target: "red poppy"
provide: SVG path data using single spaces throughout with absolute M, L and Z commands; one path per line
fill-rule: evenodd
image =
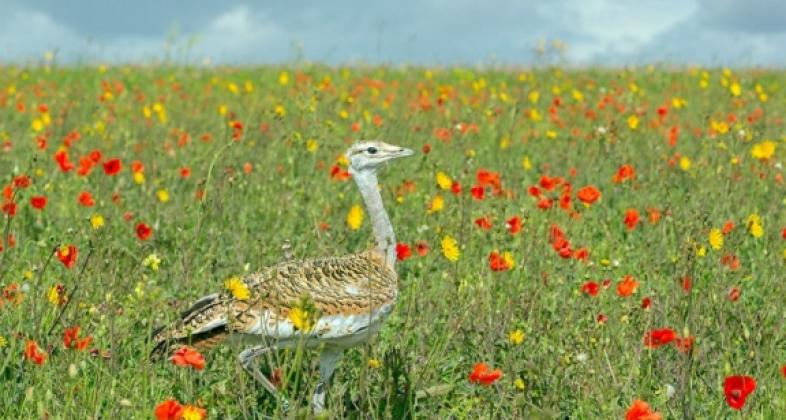
M 77 248 L 73 245 L 66 245 L 57 249 L 56 254 L 57 257 L 65 267 L 71 269 L 76 262 L 78 253 Z
M 500 271 L 506 271 L 511 269 L 511 264 L 496 250 L 491 252 L 488 258 L 490 268 L 493 271 L 499 272 Z
M 424 241 L 419 241 L 415 244 L 418 255 L 422 257 L 428 254 L 429 250 L 429 248 L 428 244 Z
M 725 379 L 724 384 L 724 393 L 728 404 L 732 409 L 740 410 L 744 407 L 747 398 L 756 388 L 756 381 L 753 377 L 747 376 L 741 376 L 730 376 Z
M 648 296 L 642 299 L 641 307 L 645 310 L 649 310 L 651 306 L 651 298 Z
M 604 325 L 608 320 L 608 316 L 602 313 L 600 313 L 596 318 L 596 323 L 602 325 Z
M 46 360 L 46 353 L 42 353 L 39 348 L 37 342 L 31 340 L 27 340 L 25 345 L 24 354 L 25 358 L 35 364 L 40 365 L 44 364 Z
M 104 171 L 108 176 L 113 176 L 120 172 L 122 165 L 120 159 L 114 158 L 107 161 L 103 164 Z
M 60 150 L 54 155 L 54 159 L 56 160 L 60 167 L 61 171 L 67 172 L 74 168 L 74 164 L 70 161 L 66 150 Z
M 183 406 L 173 399 L 169 399 L 159 404 L 155 409 L 154 413 L 157 419 L 158 420 L 177 420 L 181 419 L 183 411 Z
M 647 208 L 649 223 L 654 225 L 655 224 L 656 224 L 660 221 L 661 217 L 661 213 L 658 209 L 654 208 Z
M 397 243 L 396 248 L 397 260 L 402 261 L 403 261 L 412 256 L 412 253 L 410 248 L 409 245 L 402 243 Z
M 64 346 L 69 349 L 84 350 L 87 348 L 92 341 L 92 336 L 88 336 L 80 339 L 79 336 L 79 326 L 73 326 L 75 327 L 65 329 L 63 339 Z
M 695 340 L 695 336 L 688 336 L 684 338 L 676 338 L 674 344 L 677 349 L 682 353 L 686 353 L 690 352 L 693 346 Z
M 625 164 L 620 166 L 615 174 L 612 179 L 614 183 L 621 183 L 629 179 L 633 179 L 635 176 L 635 171 L 633 167 L 629 164 Z
M 584 261 L 584 262 L 588 261 L 589 257 L 589 250 L 585 247 L 579 247 L 581 248 L 576 249 L 573 255 L 574 258 L 579 261 Z
M 146 224 L 142 222 L 141 222 L 136 225 L 136 234 L 139 239 L 143 241 L 149 239 L 152 234 L 152 228 L 150 227 Z
M 537 207 L 542 210 L 547 210 L 553 207 L 553 199 L 548 198 L 544 198 L 540 200 L 539 200 L 537 204 Z
M 580 291 L 593 297 L 598 295 L 600 291 L 600 286 L 597 282 L 591 281 L 587 281 L 589 282 L 586 282 L 581 286 Z
M 653 412 L 650 406 L 647 402 L 640 400 L 634 400 L 632 404 L 626 412 L 625 420 L 661 420 L 662 418 L 661 414 L 657 412 Z
M 482 217 L 477 219 L 476 219 L 474 223 L 480 228 L 484 230 L 488 230 L 493 226 L 489 217 Z
M 560 184 L 561 180 L 559 177 L 549 177 L 545 175 L 542 175 L 539 181 L 539 185 L 546 190 L 550 191 L 554 189 L 558 185 Z
M 684 276 L 682 279 L 682 288 L 685 293 L 689 293 L 692 289 L 692 280 L 690 276 Z
M 176 351 L 171 358 L 174 365 L 181 366 L 189 366 L 193 367 L 197 370 L 203 370 L 205 366 L 205 360 L 203 355 L 196 350 L 185 345 Z
M 783 365 L 780 370 L 782 375 L 785 377 L 786 377 L 786 365 Z
M 728 234 L 733 230 L 735 226 L 733 222 L 733 221 L 730 220 L 725 222 L 721 230 L 723 235 L 727 235 Z M 783 237 L 786 239 L 786 236 Z
M 136 160 L 131 163 L 131 168 L 132 172 L 136 173 L 140 172 L 144 172 L 144 165 L 141 161 L 137 160 Z
M 95 202 L 93 198 L 91 193 L 87 191 L 83 191 L 83 192 L 79 194 L 78 199 L 79 204 L 86 207 L 91 207 L 95 205 Z
M 21 189 L 28 188 L 31 184 L 31 180 L 28 176 L 23 174 L 15 177 L 13 182 L 15 187 Z
M 530 186 L 528 189 L 528 194 L 533 197 L 535 198 L 539 198 L 541 194 L 541 193 L 540 189 L 536 186 Z
M 598 200 L 601 196 L 600 192 L 595 186 L 589 185 L 582 188 L 577 191 L 577 198 L 582 202 L 589 205 L 593 203 Z
M 187 178 L 191 176 L 191 169 L 188 167 L 182 167 L 180 170 L 180 176 L 183 178 Z
M 471 194 L 475 200 L 483 200 L 484 198 L 485 192 L 485 188 L 481 186 L 475 186 L 471 188 Z
M 47 202 L 47 198 L 44 196 L 32 196 L 30 202 L 31 206 L 36 209 L 41 210 L 46 206 Z
M 337 164 L 331 167 L 330 172 L 330 176 L 332 180 L 340 181 L 344 181 L 349 180 L 351 176 L 348 171 L 343 169 Z M 181 176 L 186 179 L 189 175 L 183 175 L 183 170 L 181 170 Z M 188 173 L 190 174 L 190 169 Z
M 489 386 L 501 378 L 503 374 L 500 369 L 496 369 L 491 372 L 488 365 L 481 362 L 474 365 L 473 370 L 469 376 L 469 381 L 474 384 L 479 384 L 485 386 Z
M 617 294 L 622 297 L 628 297 L 632 295 L 636 290 L 639 284 L 631 275 L 625 275 L 621 281 L 617 285 Z
M 670 343 L 674 342 L 677 338 L 676 332 L 670 328 L 663 328 L 661 329 L 655 329 L 648 332 L 644 337 L 644 345 L 648 348 L 652 349 L 657 348 Z
M 729 290 L 728 297 L 732 302 L 736 302 L 739 299 L 741 292 L 740 288 L 736 287 L 734 287 Z
M 91 151 L 88 156 L 93 163 L 98 163 L 102 160 L 102 155 L 101 151 L 96 149 L 96 150 Z
M 17 207 L 15 202 L 11 201 L 3 204 L 1 209 L 3 213 L 7 214 L 10 218 L 16 215 L 16 213 Z
M 462 187 L 460 183 L 459 182 L 454 180 L 451 185 L 451 192 L 455 195 L 460 195 L 462 191 Z
M 518 216 L 514 216 L 512 217 L 506 221 L 506 227 L 510 234 L 514 234 L 514 235 L 520 232 L 522 227 L 522 222 L 520 217 Z
M 638 210 L 631 208 L 627 209 L 625 214 L 624 223 L 627 227 L 628 230 L 632 230 L 636 227 L 639 222 L 639 214 Z

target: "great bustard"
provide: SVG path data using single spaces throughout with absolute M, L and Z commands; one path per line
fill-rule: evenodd
M 285 261 L 247 276 L 241 280 L 250 289 L 250 298 L 240 300 L 227 293 L 211 294 L 196 301 L 191 308 L 182 313 L 181 318 L 176 324 L 155 331 L 152 338 L 155 344 L 152 356 L 165 354 L 173 343 L 189 343 L 198 348 L 208 348 L 234 335 L 256 345 L 240 352 L 239 359 L 245 370 L 271 393 L 276 394 L 275 386 L 259 370 L 253 359 L 268 352 L 297 346 L 300 342 L 311 348 L 322 346 L 319 363 L 320 378 L 312 398 L 313 410 L 324 410 L 326 387 L 343 350 L 367 341 L 391 312 L 397 297 L 395 235 L 381 198 L 377 178 L 377 170 L 391 160 L 412 155 L 412 150 L 377 141 L 359 141 L 346 151 L 350 172 L 362 196 L 372 224 L 376 245 L 373 249 L 356 254 L 296 261 L 288 257 Z M 307 296 L 320 316 L 309 331 L 297 330 L 288 314 Z

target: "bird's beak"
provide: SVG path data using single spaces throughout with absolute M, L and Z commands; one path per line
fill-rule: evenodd
M 395 157 L 406 157 L 414 155 L 414 151 L 410 149 L 405 148 L 401 148 L 396 152 Z

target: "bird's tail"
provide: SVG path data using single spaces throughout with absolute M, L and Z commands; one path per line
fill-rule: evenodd
M 189 345 L 199 350 L 207 350 L 225 340 L 229 336 L 226 321 L 226 312 L 218 294 L 213 294 L 200 299 L 180 315 L 180 319 L 171 325 L 158 327 L 151 333 L 151 340 L 154 346 L 150 354 L 150 360 L 159 360 L 170 352 L 171 348 L 179 344 Z

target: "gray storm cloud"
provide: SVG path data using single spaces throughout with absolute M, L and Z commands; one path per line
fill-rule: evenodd
M 183 0 L 161 1 L 38 0 L 22 1 L 0 0 L 6 21 L 0 28 L 0 62 L 36 62 L 47 51 L 55 51 L 60 62 L 154 62 L 167 57 L 181 62 L 246 64 L 285 62 L 300 58 L 334 64 L 353 62 L 409 64 L 539 64 L 543 59 L 534 51 L 543 41 L 558 39 L 568 45 L 559 62 L 580 65 L 622 65 L 661 62 L 676 64 L 779 66 L 786 64 L 782 46 L 786 40 L 786 4 L 773 0 L 572 0 L 548 2 L 532 1 L 403 0 L 396 2 L 331 1 L 271 2 Z

